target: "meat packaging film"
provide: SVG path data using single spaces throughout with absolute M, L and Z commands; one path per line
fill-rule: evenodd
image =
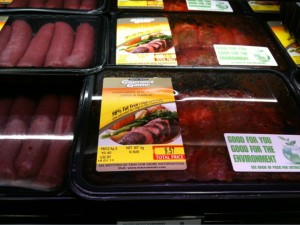
M 300 133 L 299 104 L 299 97 L 286 77 L 276 71 L 214 70 L 167 69 L 163 70 L 128 68 L 107 68 L 96 76 L 90 76 L 95 87 L 87 90 L 87 100 L 79 118 L 86 120 L 86 126 L 75 133 L 78 137 L 70 174 L 71 189 L 82 198 L 97 200 L 154 199 L 203 198 L 220 198 L 227 196 L 242 198 L 248 196 L 299 196 L 300 190 L 298 170 L 290 171 L 286 168 L 300 168 L 296 162 L 293 167 L 286 150 L 278 149 L 279 158 L 265 158 L 269 164 L 261 166 L 256 160 L 250 151 L 253 147 L 242 146 L 238 139 L 246 141 L 245 134 L 251 135 L 255 143 L 264 135 L 279 138 L 276 149 L 285 143 L 299 149 L 293 139 Z M 167 104 L 155 104 L 150 107 L 138 107 L 144 104 L 144 100 L 137 100 L 132 104 L 124 99 L 135 95 L 147 97 L 155 94 L 148 89 L 144 92 L 142 89 L 132 90 L 128 88 L 112 89 L 109 80 L 113 78 L 120 79 L 122 84 L 133 84 L 154 78 L 167 78 L 171 79 L 177 113 L 165 118 L 149 117 L 155 110 L 170 111 L 174 108 Z M 172 155 L 163 156 L 155 154 L 161 144 L 168 152 L 170 144 L 178 148 L 179 135 L 182 139 L 187 169 L 162 169 L 156 165 L 166 165 L 159 163 L 160 157 L 170 160 Z M 153 148 L 153 160 L 144 167 L 145 163 L 129 163 L 124 155 L 118 158 L 117 154 L 138 154 L 149 146 Z M 104 94 L 109 100 L 114 94 L 118 96 L 116 106 L 111 102 L 109 108 L 102 108 L 105 99 Z M 226 135 L 238 134 L 236 146 L 228 145 Z M 119 113 L 122 119 L 116 119 L 104 127 L 100 124 Z M 250 169 L 236 168 L 238 163 L 247 166 L 252 165 Z M 249 156 L 240 156 L 239 151 L 248 152 Z M 286 162 L 286 165 L 278 165 L 280 158 Z M 127 114 L 121 113 L 132 108 L 136 109 Z M 262 146 L 257 149 L 263 155 Z M 108 86 L 104 90 L 104 80 Z M 148 120 L 143 122 L 143 118 Z
M 68 14 L 101 14 L 107 11 L 108 7 L 107 0 L 14 0 L 9 4 L 0 4 L 0 12 L 7 13 L 13 12 L 15 13 L 26 12 L 37 13 L 35 12 L 45 13 Z
M 163 14 L 145 13 L 141 14 L 135 13 L 120 13 L 115 15 L 112 19 L 111 45 L 110 54 L 108 62 L 110 66 L 117 65 L 144 66 L 150 67 L 159 65 L 163 57 L 163 67 L 170 64 L 170 59 L 166 57 L 171 55 L 175 66 L 182 68 L 217 67 L 226 69 L 227 68 L 272 69 L 289 75 L 297 68 L 291 58 L 279 43 L 265 21 L 252 15 L 225 14 L 213 13 L 202 13 L 161 13 Z M 136 37 L 134 31 L 127 30 L 135 39 L 125 42 L 127 37 L 124 35 L 124 42 L 119 38 L 121 34 L 127 34 L 124 31 L 128 25 L 124 20 L 144 19 L 158 19 L 164 18 L 168 21 L 170 32 L 168 39 L 150 38 L 147 43 L 144 37 L 151 37 L 151 33 L 147 35 L 147 23 L 141 37 Z M 237 47 L 244 46 L 248 49 L 260 47 L 267 48 L 274 62 L 273 64 L 261 64 L 238 62 L 236 60 L 250 59 L 249 55 L 245 58 L 241 57 L 242 52 L 224 57 L 223 52 L 219 49 L 224 46 Z M 145 53 L 153 53 L 153 63 L 151 64 L 147 61 L 129 60 L 132 58 L 137 59 L 147 57 Z M 155 47 L 163 45 L 166 40 L 170 40 L 170 44 L 167 48 Z M 139 38 L 143 40 L 136 43 L 131 42 Z M 158 33 L 157 30 L 153 29 L 153 34 Z M 231 52 L 228 49 L 224 52 Z
M 8 15 L 8 19 L 0 33 L 0 61 L 1 73 L 20 74 L 29 74 L 36 73 L 40 74 L 51 73 L 55 74 L 62 73 L 74 73 L 84 75 L 100 71 L 105 63 L 107 43 L 108 39 L 107 35 L 108 23 L 107 18 L 101 15 L 97 16 L 69 15 Z
M 1 80 L 0 115 L 0 140 L 1 144 L 0 151 L 1 158 L 0 169 L 0 197 L 22 196 L 23 197 L 44 197 L 49 196 L 56 197 L 70 191 L 66 180 L 69 157 L 72 147 L 74 132 L 75 127 L 77 123 L 77 113 L 81 99 L 81 91 L 84 85 L 84 77 L 78 76 L 68 80 L 64 77 L 52 76 L 26 76 L 26 80 L 23 76 L 2 75 L 0 79 Z
M 153 11 L 176 12 L 192 12 L 211 11 L 223 13 L 249 12 L 246 5 L 243 1 L 220 1 L 218 0 L 206 1 L 199 2 L 201 1 L 177 0 L 160 0 L 151 2 L 151 1 L 138 1 L 116 0 L 110 0 L 110 12 L 131 11 L 145 10 L 146 11 Z

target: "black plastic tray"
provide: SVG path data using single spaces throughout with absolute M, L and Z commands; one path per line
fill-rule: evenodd
M 84 97 L 82 93 L 82 90 L 86 89 L 85 84 L 86 82 L 84 76 L 70 76 L 66 77 L 62 76 L 35 76 L 37 75 L 27 76 L 18 75 L 14 76 L 10 75 L 0 75 L 1 90 L 0 92 L 1 98 L 10 98 L 14 99 L 19 96 L 24 96 L 38 103 L 39 99 L 47 94 L 55 94 L 56 96 L 67 95 L 73 96 L 74 98 L 78 100 L 78 107 L 76 113 L 75 126 L 79 126 L 79 121 L 78 114 Z M 0 179 L 0 199 L 42 199 L 69 198 L 73 195 L 67 181 L 68 173 L 67 171 L 63 182 L 52 187 L 48 186 L 43 187 L 30 182 L 33 178 L 17 179 L 19 178 Z M 72 144 L 68 150 L 67 169 L 70 162 L 70 157 L 73 147 L 74 136 L 73 134 Z
M 8 20 L 5 24 L 10 24 L 14 21 L 19 20 L 23 20 L 27 22 L 31 27 L 34 34 L 46 23 L 54 23 L 58 21 L 65 22 L 71 26 L 75 32 L 76 27 L 82 22 L 86 22 L 91 25 L 95 30 L 95 41 L 94 56 L 91 65 L 85 68 L 66 68 L 44 67 L 1 67 L 0 74 L 38 74 L 42 75 L 49 74 L 66 74 L 87 75 L 95 72 L 99 72 L 103 67 L 106 62 L 107 53 L 108 33 L 108 18 L 102 15 L 54 15 L 36 14 L 28 15 L 24 14 L 20 15 L 16 14 L 8 14 L 3 16 L 9 16 Z
M 95 166 L 98 140 L 100 107 L 103 77 L 168 77 L 172 78 L 173 87 L 176 93 L 187 92 L 198 89 L 221 90 L 225 89 L 252 90 L 256 93 L 271 95 L 278 100 L 278 106 L 283 113 L 285 120 L 295 121 L 284 129 L 283 134 L 300 134 L 299 107 L 299 96 L 287 78 L 282 74 L 272 71 L 242 70 L 172 69 L 152 69 L 108 68 L 97 75 L 89 77 L 89 84 L 85 92 L 86 100 L 82 106 L 80 117 L 84 123 L 76 133 L 76 149 L 74 153 L 72 165 L 70 169 L 70 181 L 72 190 L 80 197 L 93 200 L 124 200 L 143 199 L 147 200 L 160 199 L 190 199 L 235 198 L 272 198 L 276 197 L 291 198 L 300 196 L 300 186 L 299 181 L 300 173 L 265 173 L 233 172 L 235 177 L 232 181 L 217 178 L 198 180 L 188 179 L 190 171 L 155 171 L 107 172 L 96 172 Z M 235 133 L 241 133 L 244 128 L 240 127 Z M 183 137 L 183 145 L 187 146 L 186 137 Z M 217 163 L 211 173 L 218 171 Z M 225 151 L 227 149 L 223 143 L 220 147 Z M 216 147 L 207 145 L 207 149 Z M 198 129 L 206 130 L 205 126 Z M 291 175 L 291 180 L 285 178 Z M 256 131 L 249 131 L 245 133 L 251 133 Z
M 299 69 L 297 70 L 292 74 L 291 78 L 292 82 L 295 86 L 295 88 L 299 95 L 300 95 L 300 71 Z
M 253 15 L 235 14 L 225 14 L 201 12 L 202 13 L 178 13 L 174 12 L 168 13 L 136 13 L 130 12 L 132 13 L 119 13 L 113 14 L 111 21 L 110 44 L 110 53 L 108 61 L 108 66 L 120 66 L 116 64 L 116 39 L 117 19 L 122 18 L 159 17 L 165 17 L 169 20 L 171 31 L 177 23 L 197 24 L 207 24 L 213 26 L 218 25 L 226 27 L 235 28 L 239 29 L 255 40 L 258 42 L 257 46 L 268 47 L 279 66 L 222 66 L 218 64 L 216 56 L 211 56 L 213 63 L 207 63 L 201 64 L 193 63 L 189 65 L 182 65 L 178 64 L 177 68 L 221 68 L 226 69 L 231 68 L 240 69 L 238 68 L 251 69 L 265 69 L 278 71 L 287 75 L 288 76 L 297 68 L 295 64 L 282 46 L 278 44 L 277 39 L 276 39 L 265 21 Z M 160 66 L 144 65 L 140 66 L 130 65 L 132 67 L 158 67 Z M 178 52 L 175 46 L 176 54 Z M 164 66 L 160 68 L 166 67 Z
M 0 6 L 0 12 L 5 13 L 21 13 L 25 12 L 38 13 L 43 13 L 62 14 L 86 14 L 84 15 L 93 14 L 101 14 L 106 12 L 109 8 L 107 1 L 108 0 L 98 0 L 98 3 L 96 8 L 91 10 L 86 10 L 59 8 L 31 8 L 33 7 L 21 8 L 17 7 L 13 8 L 1 8 Z

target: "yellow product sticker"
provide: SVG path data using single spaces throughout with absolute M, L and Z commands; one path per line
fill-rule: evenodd
M 283 46 L 287 49 L 286 50 L 291 57 L 295 63 L 296 65 L 300 65 L 300 47 L 296 42 L 295 40 L 289 32 L 282 24 L 282 22 L 278 21 L 270 21 L 268 23 L 275 35 Z
M 11 4 L 13 1 L 14 0 L 0 0 L 0 4 Z
M 8 16 L 0 16 L 0 32 L 2 30 L 8 19 Z
M 280 10 L 280 6 L 278 1 L 250 1 L 248 2 L 250 6 L 254 12 L 279 12 Z
M 186 169 L 186 162 L 178 118 L 171 78 L 104 78 L 100 116 L 99 135 L 96 170 L 99 172 L 108 171 L 154 170 L 181 170 Z
M 163 0 L 118 0 L 118 8 L 125 8 L 150 9 L 163 9 L 164 7 Z
M 151 18 L 126 18 L 118 19 L 117 25 L 116 46 L 116 65 L 158 65 L 177 66 L 176 55 L 172 36 L 169 24 L 168 19 L 163 17 L 155 17 Z

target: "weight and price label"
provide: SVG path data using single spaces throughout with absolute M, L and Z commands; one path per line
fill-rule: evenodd
M 135 9 L 163 9 L 164 7 L 163 0 L 118 0 L 118 8 L 124 9 L 128 8 Z
M 239 172 L 300 172 L 300 135 L 295 135 L 253 134 L 228 133 L 224 134 L 227 146 L 234 171 Z
M 118 77 L 114 78 L 104 78 L 103 85 L 99 129 L 98 146 L 96 168 L 97 172 L 112 171 L 134 171 L 157 170 L 185 170 L 187 167 L 182 138 L 178 121 L 178 116 L 175 101 L 171 78 L 143 78 Z

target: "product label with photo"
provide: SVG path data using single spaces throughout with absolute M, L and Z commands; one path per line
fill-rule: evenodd
M 118 19 L 117 25 L 116 48 L 116 65 L 148 65 L 177 66 L 176 55 L 172 36 L 169 24 L 168 19 L 163 17 L 154 17 L 150 18 L 126 18 Z
M 123 78 L 104 78 L 101 106 L 96 170 L 100 172 L 105 171 L 122 171 L 145 170 L 182 170 L 186 169 L 186 160 L 179 124 L 172 83 L 170 78 Z

